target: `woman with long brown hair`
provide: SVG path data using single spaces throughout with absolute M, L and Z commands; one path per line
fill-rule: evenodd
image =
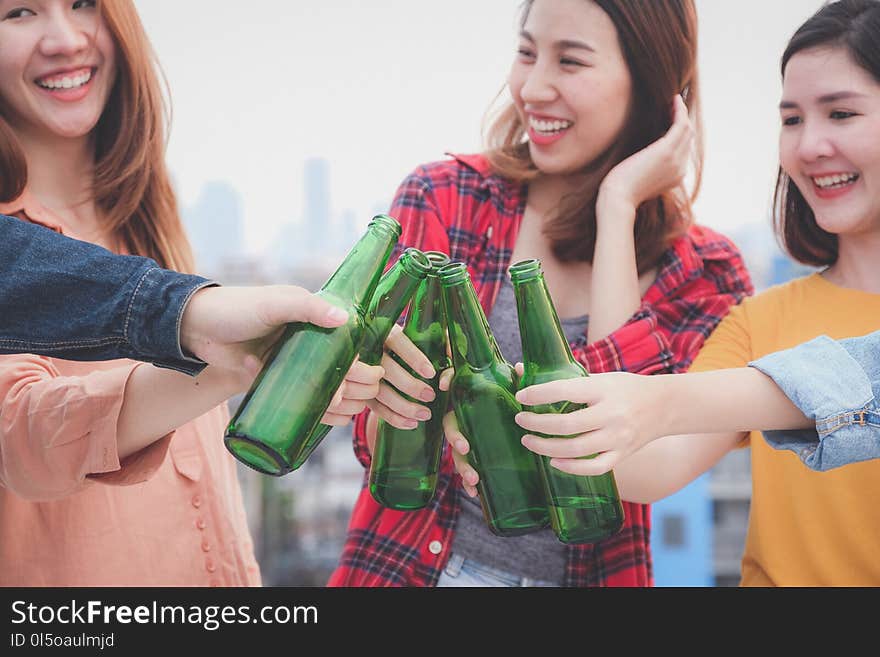
M 510 102 L 491 125 L 487 152 L 424 165 L 415 170 L 399 189 L 391 211 L 405 226 L 400 245 L 438 250 L 467 263 L 481 303 L 503 354 L 511 363 L 521 359 L 515 305 L 506 270 L 512 262 L 540 257 L 547 283 L 576 358 L 592 372 L 622 370 L 649 374 L 684 371 L 704 340 L 730 308 L 753 290 L 738 250 L 723 236 L 694 224 L 691 209 L 702 166 L 697 65 L 697 17 L 692 0 L 662 0 L 636 3 L 619 0 L 530 0 L 525 3 L 518 48 L 509 77 Z M 333 585 L 566 586 L 651 585 L 650 508 L 644 504 L 625 504 L 626 524 L 620 533 L 595 545 L 565 546 L 548 529 L 509 539 L 490 534 L 473 494 L 474 472 L 464 461 L 468 442 L 447 414 L 447 440 L 436 495 L 427 508 L 409 513 L 380 508 L 365 487 L 356 505 L 340 565 L 330 580 Z M 386 377 L 371 411 L 356 421 L 356 454 L 368 466 L 377 417 L 404 429 L 425 418 L 425 407 L 406 401 L 397 391 L 416 399 L 431 399 L 431 390 L 385 357 Z M 386 345 L 420 372 L 426 363 L 410 355 L 412 345 L 397 331 Z M 458 462 L 469 497 L 462 494 L 453 461 Z M 693 187 L 684 186 L 689 162 L 693 163 Z
M 253 375 L 209 366 L 196 378 L 134 362 L 76 363 L 32 355 L 0 357 L 0 563 L 0 586 L 180 585 L 259 585 L 260 577 L 247 525 L 234 462 L 221 443 L 228 413 L 222 401 L 247 388 Z M 193 263 L 164 161 L 165 125 L 162 96 L 149 43 L 131 0 L 97 3 L 90 0 L 0 0 L 0 212 L 119 252 L 148 256 L 165 267 L 190 272 Z M 140 285 L 156 283 L 145 276 Z

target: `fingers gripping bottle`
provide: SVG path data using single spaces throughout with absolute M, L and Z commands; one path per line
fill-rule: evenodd
M 329 329 L 305 323 L 290 323 L 270 353 L 262 370 L 255 380 L 228 426 L 224 438 L 227 449 L 239 460 L 262 473 L 280 476 L 293 470 L 307 439 L 327 410 L 337 389 L 354 361 L 365 335 L 365 313 L 393 248 L 400 236 L 401 226 L 391 217 L 379 214 L 370 223 L 367 230 L 319 292 L 319 296 L 350 313 L 348 322 L 340 327 Z
M 395 355 L 390 354 L 407 372 L 431 386 L 436 396 L 428 405 L 432 417 L 411 430 L 399 429 L 379 419 L 369 478 L 369 489 L 374 499 L 385 507 L 397 510 L 412 510 L 426 507 L 434 495 L 444 439 L 442 421 L 448 405 L 448 393 L 438 389 L 441 372 L 449 367 L 445 316 L 443 312 L 441 287 L 438 273 L 440 268 L 449 262 L 448 256 L 439 252 L 427 252 L 432 268 L 414 296 L 403 332 L 430 361 L 436 373 L 431 381 L 421 376 Z M 406 399 L 421 404 L 425 402 L 403 395 Z
M 503 359 L 478 300 L 465 264 L 453 263 L 441 269 L 440 276 L 455 373 L 450 388 L 452 404 L 461 431 L 470 443 L 469 461 L 480 477 L 478 489 L 485 519 L 491 531 L 499 536 L 515 536 L 540 529 L 548 525 L 548 514 L 536 456 L 521 444 L 522 430 L 513 419 L 522 408 L 515 398 L 518 383 L 514 368 Z
M 359 360 L 369 365 L 379 365 L 382 359 L 384 343 L 418 287 L 424 279 L 431 267 L 428 257 L 416 248 L 407 248 L 393 266 L 383 275 L 371 300 L 366 314 L 364 338 L 359 351 Z M 299 468 L 308 458 L 333 427 L 320 423 L 309 437 L 293 465 L 293 469 Z
M 557 314 L 543 277 L 540 260 L 527 260 L 515 264 L 509 270 L 514 287 L 523 352 L 524 374 L 520 381 L 521 388 L 555 380 L 588 376 L 586 369 L 575 360 L 559 322 Z M 552 527 L 558 539 L 565 543 L 592 543 L 610 537 L 622 527 L 624 515 L 613 472 L 593 477 L 568 474 L 550 466 L 550 457 L 538 456 Z M 565 413 L 584 408 L 584 405 L 562 402 L 523 408 L 536 413 Z

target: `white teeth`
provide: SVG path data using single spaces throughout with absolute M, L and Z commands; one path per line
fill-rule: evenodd
M 91 70 L 75 76 L 66 76 L 61 78 L 57 78 L 45 80 L 38 80 L 37 84 L 42 87 L 48 89 L 68 89 L 77 88 L 84 85 L 91 79 L 92 75 Z
M 858 174 L 852 173 L 850 174 L 837 174 L 828 176 L 816 177 L 811 178 L 816 186 L 823 189 L 843 186 L 852 182 L 858 179 Z
M 529 121 L 530 126 L 536 131 L 540 133 L 551 134 L 556 133 L 569 128 L 573 124 L 571 121 L 557 120 L 549 121 L 537 119 L 530 116 Z

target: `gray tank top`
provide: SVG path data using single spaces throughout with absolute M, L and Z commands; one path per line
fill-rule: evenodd
M 478 498 L 471 498 L 462 492 L 463 503 L 453 543 L 453 552 L 486 565 L 524 577 L 563 584 L 566 564 L 565 545 L 557 540 L 551 528 L 525 535 L 505 538 L 492 534 L 485 523 Z M 522 361 L 522 351 L 514 292 L 511 282 L 505 277 L 502 283 L 496 302 L 488 319 L 490 327 L 505 359 L 512 364 Z M 588 316 L 561 320 L 563 331 L 571 344 L 583 337 L 588 325 Z

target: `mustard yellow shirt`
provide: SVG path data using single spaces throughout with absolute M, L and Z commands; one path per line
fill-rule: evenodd
M 742 586 L 880 586 L 880 460 L 852 464 L 827 472 L 815 472 L 804 466 L 793 452 L 771 449 L 758 431 L 750 435 L 752 475 L 752 501 L 742 569 Z M 735 307 L 708 339 L 690 371 L 702 371 L 745 366 L 750 361 L 775 351 L 789 348 L 824 334 L 838 340 L 880 330 L 880 295 L 839 287 L 815 274 L 767 290 Z

